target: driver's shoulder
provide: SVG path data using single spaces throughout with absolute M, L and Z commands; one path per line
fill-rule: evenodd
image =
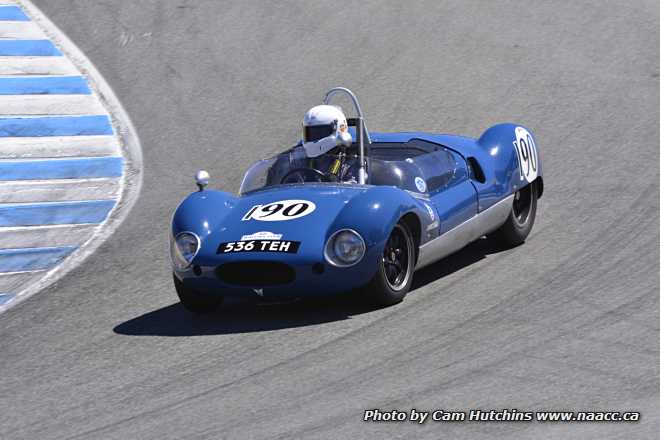
M 288 150 L 288 155 L 290 162 L 306 161 L 307 157 L 305 150 L 301 145 L 297 145 Z

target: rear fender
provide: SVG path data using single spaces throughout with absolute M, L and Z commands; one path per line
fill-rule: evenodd
M 542 192 L 543 184 L 543 172 L 540 154 L 537 142 L 531 131 L 521 125 L 506 123 L 496 125 L 486 130 L 478 140 L 466 159 L 471 162 L 471 158 L 476 161 L 481 170 L 477 169 L 473 181 L 479 195 L 479 205 L 480 211 L 486 209 L 501 199 L 538 180 L 539 196 Z M 484 174 L 479 176 L 479 170 Z M 476 167 L 471 163 L 472 168 Z

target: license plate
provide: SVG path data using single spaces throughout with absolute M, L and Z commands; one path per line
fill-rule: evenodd
M 272 240 L 249 240 L 245 241 L 238 241 L 222 243 L 220 245 L 217 252 L 218 254 L 225 253 L 252 252 L 267 252 L 290 253 L 296 253 L 300 245 L 300 241 Z

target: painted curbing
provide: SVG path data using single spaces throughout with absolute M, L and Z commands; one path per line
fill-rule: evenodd
M 55 281 L 83 261 L 119 226 L 138 197 L 142 180 L 142 157 L 139 139 L 128 116 L 110 87 L 92 64 L 72 42 L 28 0 L 17 0 L 0 7 L 0 148 L 0 313 L 14 306 Z

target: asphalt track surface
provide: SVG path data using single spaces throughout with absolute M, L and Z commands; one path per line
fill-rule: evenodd
M 144 149 L 144 182 L 139 201 L 120 228 L 94 255 L 51 287 L 0 316 L 0 437 L 4 439 L 127 438 L 386 438 L 653 439 L 660 433 L 660 245 L 660 175 L 657 169 L 660 132 L 660 7 L 657 2 L 549 1 L 527 2 L 351 2 L 287 3 L 167 1 L 40 1 L 35 2 L 86 54 L 112 86 L 134 122 Z M 489 126 L 503 120 L 523 123 L 535 132 L 544 162 L 546 190 L 532 234 L 525 245 L 505 251 L 486 239 L 416 274 L 416 287 L 401 305 L 371 311 L 346 301 L 261 307 L 237 305 L 206 318 L 193 318 L 177 303 L 170 278 L 167 231 L 171 213 L 180 199 L 193 189 L 193 174 L 199 167 L 210 170 L 213 186 L 236 192 L 247 164 L 290 145 L 298 137 L 301 114 L 334 85 L 345 85 L 358 93 L 371 130 L 424 130 L 477 136 Z M 409 409 L 517 408 L 522 409 L 630 409 L 642 411 L 642 421 L 634 424 L 428 423 L 424 425 L 360 422 L 364 408 Z

